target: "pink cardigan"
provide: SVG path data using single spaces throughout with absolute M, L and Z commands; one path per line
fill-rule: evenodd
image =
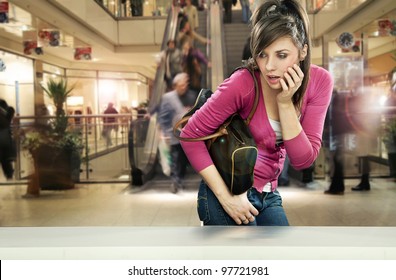
M 291 165 L 296 169 L 300 170 L 310 167 L 318 156 L 321 145 L 323 127 L 328 106 L 331 99 L 333 84 L 332 78 L 327 70 L 311 64 L 310 79 L 303 102 L 300 121 L 303 129 L 299 135 L 292 139 L 285 141 L 282 145 L 276 146 L 276 135 L 270 124 L 264 103 L 260 80 L 260 71 L 255 73 L 259 85 L 260 93 L 259 103 L 249 126 L 257 145 L 259 152 L 254 171 L 254 187 L 261 193 L 266 183 L 271 182 L 273 192 L 277 186 L 277 179 L 283 168 L 286 152 L 289 157 Z M 196 112 L 182 131 L 181 136 L 195 138 L 213 133 L 227 118 L 236 111 L 245 119 L 250 112 L 254 99 L 254 81 L 247 69 L 241 69 L 225 80 L 201 109 Z M 204 142 L 189 142 L 181 141 L 182 146 L 193 168 L 198 172 L 213 164 Z

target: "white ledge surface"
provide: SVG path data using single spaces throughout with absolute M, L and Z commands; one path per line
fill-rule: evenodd
M 15 227 L 0 228 L 0 260 L 50 260 L 119 260 L 123 259 L 136 260 L 148 259 L 167 260 L 178 260 L 236 259 L 299 260 L 362 260 L 396 260 L 396 227 Z

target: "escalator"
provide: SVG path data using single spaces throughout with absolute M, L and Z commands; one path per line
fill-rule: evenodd
M 156 74 L 153 87 L 149 98 L 148 111 L 150 114 L 150 118 L 145 118 L 141 116 L 131 124 L 128 140 L 129 158 L 131 169 L 131 185 L 136 189 L 143 185 L 165 182 L 169 185 L 170 178 L 164 175 L 160 166 L 159 161 L 158 149 L 159 145 L 159 130 L 157 122 L 157 109 L 160 104 L 162 96 L 166 90 L 166 86 L 164 80 L 165 65 L 161 64 L 158 68 Z M 206 30 L 207 37 L 211 39 L 211 43 L 204 52 L 212 63 L 213 67 L 204 73 L 204 79 L 203 86 L 211 88 L 213 74 L 219 77 L 215 80 L 223 80 L 224 77 L 223 72 L 222 51 L 221 20 L 220 5 L 216 3 L 209 6 L 207 11 L 201 12 L 207 20 L 201 20 L 201 25 L 206 24 Z M 165 49 L 167 40 L 175 38 L 178 31 L 178 15 L 180 11 L 180 7 L 173 7 L 168 16 L 166 27 L 162 44 L 161 50 Z M 195 185 L 198 178 L 192 169 L 187 176 L 187 181 L 190 174 Z M 215 57 L 211 55 L 216 47 L 215 52 L 221 53 Z M 216 68 L 221 67 L 221 72 Z M 144 139 L 142 141 L 137 139 Z
M 153 87 L 149 97 L 148 112 L 151 116 L 148 118 L 139 114 L 137 119 L 131 122 L 128 138 L 128 152 L 131 171 L 131 186 L 140 186 L 153 178 L 155 174 L 157 163 L 158 165 L 158 149 L 159 139 L 157 119 L 157 115 L 156 111 L 161 101 L 161 98 L 166 89 L 166 86 L 164 80 L 165 64 L 161 63 L 157 69 Z M 170 38 L 175 38 L 177 30 L 179 7 L 172 6 L 168 16 L 161 47 L 161 51 L 166 48 L 166 43 Z

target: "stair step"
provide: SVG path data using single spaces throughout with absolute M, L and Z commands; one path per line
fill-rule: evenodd
M 227 76 L 234 71 L 234 69 L 242 64 L 242 57 L 243 49 L 247 39 L 250 35 L 251 28 L 248 24 L 242 23 L 242 14 L 240 10 L 234 11 L 233 9 L 233 16 L 232 18 L 233 22 L 229 24 L 224 24 L 225 47 L 226 51 L 227 63 Z

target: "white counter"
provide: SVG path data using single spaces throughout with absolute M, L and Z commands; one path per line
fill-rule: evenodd
M 396 227 L 20 227 L 16 228 L 6 227 L 0 229 L 0 260 L 31 260 L 123 260 L 154 259 L 175 260 L 180 259 L 189 260 L 226 259 L 309 260 L 349 260 L 353 259 L 382 260 L 396 260 Z

